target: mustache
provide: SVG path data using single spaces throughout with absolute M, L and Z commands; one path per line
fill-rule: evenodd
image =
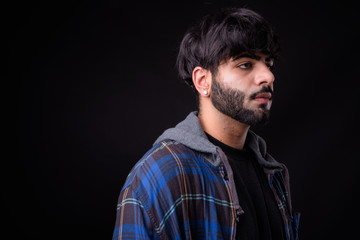
M 273 97 L 273 89 L 269 86 L 265 87 L 265 85 L 262 89 L 256 92 L 251 94 L 249 98 L 253 100 L 254 98 L 255 100 L 256 96 L 262 93 L 270 93 L 271 95 L 271 100 Z

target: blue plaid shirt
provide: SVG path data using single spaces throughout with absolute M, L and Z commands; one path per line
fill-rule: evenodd
M 239 203 L 231 168 L 223 151 L 219 147 L 219 164 L 208 161 L 209 155 L 191 148 L 174 140 L 165 139 L 160 141 L 144 155 L 131 171 L 121 191 L 118 202 L 116 222 L 113 236 L 113 240 L 124 239 L 235 239 L 238 220 L 243 211 Z M 279 163 L 275 169 L 265 162 L 262 165 L 270 186 L 273 192 L 283 219 L 285 229 L 286 239 L 291 240 L 298 238 L 298 228 L 299 214 L 293 212 L 290 197 L 288 172 L 286 167 Z M 258 157 L 263 159 L 271 157 L 265 154 L 265 148 L 256 146 L 264 157 Z M 197 123 L 190 123 L 191 127 Z
M 231 239 L 235 239 L 237 218 L 241 211 L 237 212 L 233 200 L 228 177 L 224 165 L 216 167 L 204 160 L 202 155 L 174 141 L 163 141 L 153 148 L 138 162 L 129 175 L 120 195 L 117 210 L 117 216 L 113 239 Z M 297 239 L 298 216 L 292 212 L 285 180 L 287 180 L 287 172 L 285 167 L 282 171 L 266 170 L 270 185 L 274 192 L 284 220 L 287 239 Z

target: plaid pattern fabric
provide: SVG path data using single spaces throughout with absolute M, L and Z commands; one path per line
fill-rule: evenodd
M 113 236 L 113 240 L 122 239 L 235 239 L 237 219 L 238 215 L 242 213 L 234 203 L 231 182 L 223 164 L 215 166 L 205 160 L 203 154 L 192 150 L 176 141 L 166 140 L 161 142 L 148 151 L 144 156 L 134 167 L 130 173 L 120 194 L 117 210 L 116 222 Z M 284 220 L 287 239 L 297 239 L 297 218 L 292 213 L 287 181 L 288 177 L 286 167 L 283 171 L 265 170 L 271 187 L 275 194 Z
M 283 165 L 283 171 L 278 171 L 271 169 L 264 169 L 269 182 L 271 188 L 274 193 L 275 197 L 277 203 L 283 219 L 285 229 L 286 239 L 298 239 L 298 230 L 300 217 L 300 213 L 295 212 L 292 210 L 290 194 L 289 176 L 288 171 L 285 165 Z

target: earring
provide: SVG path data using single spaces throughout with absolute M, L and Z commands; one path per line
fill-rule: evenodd
M 207 89 L 206 91 L 205 89 L 203 92 L 204 95 L 207 95 L 208 93 Z

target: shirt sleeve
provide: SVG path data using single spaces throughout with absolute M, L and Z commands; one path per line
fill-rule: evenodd
M 113 240 L 128 239 L 158 239 L 155 235 L 153 229 L 153 224 L 151 223 L 151 219 L 143 204 L 137 199 L 136 194 L 131 190 L 131 186 L 122 190 L 120 194 L 118 203 L 117 207 L 116 220 L 115 226 L 113 234 Z

